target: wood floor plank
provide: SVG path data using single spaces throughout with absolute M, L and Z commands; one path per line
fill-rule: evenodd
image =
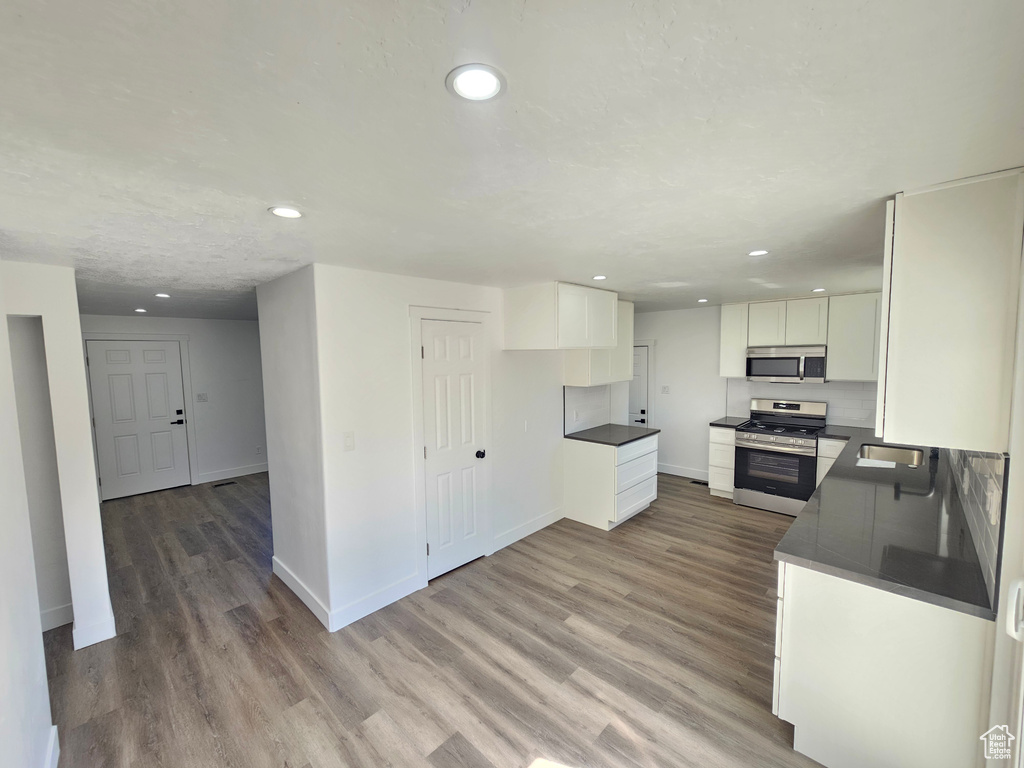
M 435 579 L 428 587 L 331 635 L 271 571 L 271 515 L 267 474 L 255 474 L 228 483 L 187 487 L 103 503 L 103 529 L 118 638 L 75 652 L 69 626 L 46 633 L 45 646 L 54 720 L 59 727 L 62 768 L 125 766 L 129 768 L 358 768 L 362 766 L 465 766 L 469 768 L 528 768 L 538 757 L 572 767 L 810 768 L 814 763 L 792 751 L 792 727 L 770 715 L 776 599 L 773 548 L 788 526 L 789 518 L 734 506 L 681 478 L 659 475 L 659 501 L 610 533 L 563 520 L 494 554 Z

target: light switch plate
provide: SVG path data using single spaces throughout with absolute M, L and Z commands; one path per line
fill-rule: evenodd
M 670 394 L 670 387 L 668 386 L 663 386 L 661 389 L 661 394 L 666 395 Z
M 196 402 L 204 403 L 208 402 L 208 393 L 196 393 Z
M 344 432 L 343 435 L 343 451 L 354 451 L 355 449 L 354 432 Z

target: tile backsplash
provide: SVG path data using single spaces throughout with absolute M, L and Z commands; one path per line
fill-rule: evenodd
M 588 387 L 564 387 L 564 435 L 603 425 L 611 422 L 611 395 L 609 385 Z
M 826 423 L 845 426 L 875 428 L 877 386 L 876 382 L 829 382 L 822 384 L 776 384 L 765 382 L 751 382 L 744 379 L 727 379 L 727 414 L 731 416 L 748 416 L 751 398 L 764 398 L 828 402 Z
M 1003 498 L 1006 458 L 1001 454 L 962 450 L 950 450 L 950 459 L 959 497 L 976 547 L 990 599 L 994 606 L 997 586 L 998 560 L 1003 508 Z

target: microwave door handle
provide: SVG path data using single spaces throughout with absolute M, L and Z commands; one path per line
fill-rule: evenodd
M 799 380 L 803 381 L 805 377 L 805 356 L 802 354 L 799 358 L 798 369 L 798 376 Z

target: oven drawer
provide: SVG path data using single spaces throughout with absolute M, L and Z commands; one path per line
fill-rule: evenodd
M 617 466 L 616 471 L 616 494 L 620 493 L 657 474 L 658 453 L 654 451 Z
M 710 444 L 709 459 L 709 464 L 714 467 L 724 468 L 732 470 L 735 465 L 735 450 L 733 446 L 724 444 L 714 443 Z
M 620 521 L 647 506 L 657 499 L 657 475 L 643 481 L 623 492 L 616 495 L 615 500 L 615 520 Z
M 658 434 L 657 434 L 616 447 L 616 465 L 620 465 L 630 461 L 638 457 L 658 450 Z

